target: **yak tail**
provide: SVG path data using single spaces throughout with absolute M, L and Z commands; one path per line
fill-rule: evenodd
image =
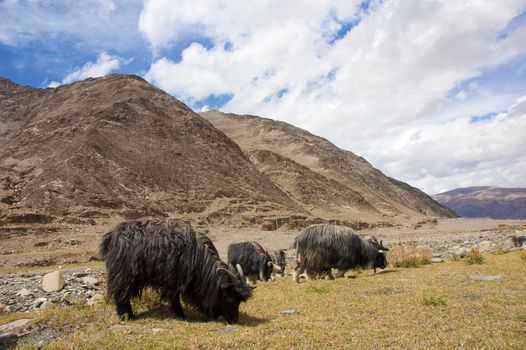
M 112 232 L 107 232 L 103 237 L 101 243 L 99 247 L 99 253 L 100 257 L 104 260 L 109 250 L 110 245 L 112 240 Z

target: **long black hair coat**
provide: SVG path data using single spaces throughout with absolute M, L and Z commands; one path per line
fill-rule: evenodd
M 149 285 L 160 293 L 161 298 L 171 302 L 173 312 L 180 317 L 185 317 L 180 302 L 180 295 L 185 302 L 196 307 L 210 319 L 222 316 L 230 323 L 237 322 L 240 302 L 245 301 L 251 296 L 251 289 L 245 282 L 240 280 L 228 269 L 228 265 L 221 261 L 215 247 L 209 238 L 204 235 L 195 233 L 191 226 L 179 220 L 169 219 L 142 218 L 121 223 L 103 236 L 100 246 L 100 254 L 105 260 L 107 271 L 107 291 L 109 298 L 115 301 L 119 317 L 127 313 L 129 318 L 133 317 L 130 301 L 131 297 L 140 296 L 142 290 Z
M 374 238 L 364 240 L 348 227 L 323 224 L 308 227 L 301 234 L 296 237 L 294 244 L 300 263 L 301 269 L 313 274 L 322 274 L 328 272 L 333 268 L 343 271 L 356 268 L 384 268 L 388 265 L 384 252 L 389 250 Z
M 227 261 L 230 266 L 240 265 L 245 276 L 254 276 L 263 281 L 267 281 L 272 278 L 273 266 L 272 259 L 266 250 L 257 242 L 241 242 L 230 244 L 227 249 Z

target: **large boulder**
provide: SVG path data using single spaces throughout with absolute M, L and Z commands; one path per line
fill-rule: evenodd
M 55 271 L 44 275 L 42 283 L 42 289 L 47 292 L 53 292 L 62 290 L 64 288 L 65 282 L 62 274 L 61 271 Z

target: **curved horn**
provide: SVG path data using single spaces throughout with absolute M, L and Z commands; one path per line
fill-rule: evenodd
M 226 269 L 222 267 L 221 267 L 216 270 L 218 271 L 222 270 L 224 271 L 229 275 L 234 278 L 235 281 L 239 281 L 239 278 L 233 273 L 227 269 Z
M 241 266 L 239 265 L 241 264 L 236 264 L 236 268 L 242 280 L 245 280 L 245 278 L 243 270 Z

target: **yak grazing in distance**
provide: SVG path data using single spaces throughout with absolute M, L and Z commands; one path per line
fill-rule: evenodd
M 264 281 L 271 279 L 274 265 L 270 256 L 264 248 L 258 242 L 242 242 L 230 244 L 227 249 L 227 261 L 229 265 L 237 268 L 240 275 L 247 277 L 254 285 L 257 279 Z
M 387 264 L 385 253 L 388 249 L 374 237 L 367 239 L 363 239 L 347 227 L 323 224 L 309 227 L 296 237 L 294 247 L 297 251 L 297 256 L 299 260 L 293 279 L 297 282 L 299 277 L 298 273 L 304 271 L 311 278 L 326 274 L 332 279 L 334 278 L 331 271 L 332 267 L 339 270 L 338 277 L 343 277 L 345 271 L 359 267 L 362 268 L 373 268 L 376 273 L 376 268 L 385 268 Z
M 105 260 L 107 271 L 107 290 L 109 298 L 114 300 L 119 317 L 123 318 L 126 313 L 130 319 L 134 317 L 129 298 L 140 296 L 143 289 L 148 286 L 157 290 L 163 300 L 171 301 L 171 309 L 177 317 L 184 318 L 184 313 L 180 301 L 181 296 L 186 303 L 194 306 L 210 319 L 223 316 L 228 323 L 237 323 L 239 316 L 239 304 L 247 300 L 251 295 L 251 288 L 236 276 L 220 258 L 215 247 L 209 238 L 204 235 L 195 233 L 191 226 L 179 220 L 169 219 L 142 218 L 121 223 L 103 236 L 100 248 L 100 254 Z

